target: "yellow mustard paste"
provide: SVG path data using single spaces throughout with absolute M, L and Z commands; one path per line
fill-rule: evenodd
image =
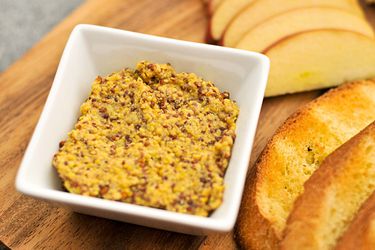
M 192 73 L 177 73 L 170 64 L 158 64 L 142 61 L 136 65 L 136 70 L 126 69 L 103 78 L 98 76 L 92 86 L 91 94 L 81 107 L 81 114 L 73 130 L 68 134 L 68 138 L 60 144 L 60 150 L 54 155 L 53 164 L 63 181 L 63 185 L 69 192 L 163 209 L 184 213 L 207 216 L 222 204 L 224 187 L 223 179 L 231 154 L 231 150 L 235 137 L 236 120 L 238 116 L 239 109 L 226 92 L 221 93 L 212 82 L 206 81 Z

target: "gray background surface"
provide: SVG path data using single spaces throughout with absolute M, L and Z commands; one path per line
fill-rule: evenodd
M 84 1 L 82 0 L 0 0 L 0 72 L 6 69 L 9 65 L 20 57 L 37 42 L 60 21 L 70 13 Z

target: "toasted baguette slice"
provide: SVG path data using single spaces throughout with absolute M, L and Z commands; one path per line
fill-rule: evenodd
M 281 243 L 281 249 L 289 250 L 308 249 L 324 250 L 333 249 L 337 241 L 346 230 L 360 207 L 375 190 L 375 122 L 374 122 L 360 133 L 355 136 L 327 157 L 320 166 L 308 180 L 304 185 L 304 193 L 295 201 L 293 209 L 288 219 L 284 233 L 284 237 Z
M 249 179 L 243 199 L 236 230 L 236 236 L 241 246 L 252 249 L 274 249 L 278 247 L 278 243 L 281 239 L 286 220 L 292 208 L 294 201 L 303 192 L 303 184 L 317 168 L 325 157 L 372 122 L 375 118 L 375 80 L 367 80 L 344 85 L 330 91 L 302 108 L 288 119 L 278 130 L 269 142 L 257 163 L 253 169 L 254 173 L 253 178 Z
M 351 223 L 351 224 L 342 237 L 335 248 L 337 250 L 375 250 L 375 192 L 370 196 L 370 197 L 362 206 L 354 220 Z

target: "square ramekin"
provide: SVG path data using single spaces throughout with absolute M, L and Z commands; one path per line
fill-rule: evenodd
M 269 59 L 261 54 L 240 50 L 159 37 L 92 25 L 83 24 L 75 27 L 71 34 L 64 51 L 51 89 L 45 106 L 20 166 L 16 180 L 16 187 L 18 191 L 27 195 L 64 206 L 81 213 L 157 228 L 191 234 L 206 234 L 210 232 L 226 232 L 231 230 L 235 223 L 240 204 L 251 151 L 269 70 Z M 212 80 L 221 91 L 228 91 L 241 108 L 237 123 L 237 137 L 234 144 L 231 158 L 225 177 L 225 190 L 223 204 L 209 217 L 204 217 L 184 214 L 153 208 L 73 194 L 63 191 L 57 174 L 51 164 L 54 153 L 58 151 L 59 142 L 64 139 L 73 127 L 79 115 L 79 107 L 89 95 L 92 82 L 98 74 L 103 76 L 126 67 L 134 68 L 136 63 L 142 60 L 147 60 L 157 63 L 170 63 L 180 72 L 193 72 L 207 80 Z

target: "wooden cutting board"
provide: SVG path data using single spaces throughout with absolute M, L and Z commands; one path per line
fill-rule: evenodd
M 76 24 L 88 23 L 197 42 L 204 42 L 207 19 L 205 10 L 200 0 L 91 0 L 86 2 L 56 27 L 18 61 L 0 75 L 0 241 L 13 249 L 138 249 L 236 249 L 232 233 L 203 236 L 191 236 L 78 214 L 17 193 L 14 187 L 14 180 L 18 167 L 47 97 L 63 48 L 71 31 Z M 297 108 L 320 95 L 322 91 L 311 92 L 266 99 L 263 105 L 250 164 L 251 167 L 267 141 L 279 125 Z M 375 28 L 375 8 L 366 7 L 366 14 Z

